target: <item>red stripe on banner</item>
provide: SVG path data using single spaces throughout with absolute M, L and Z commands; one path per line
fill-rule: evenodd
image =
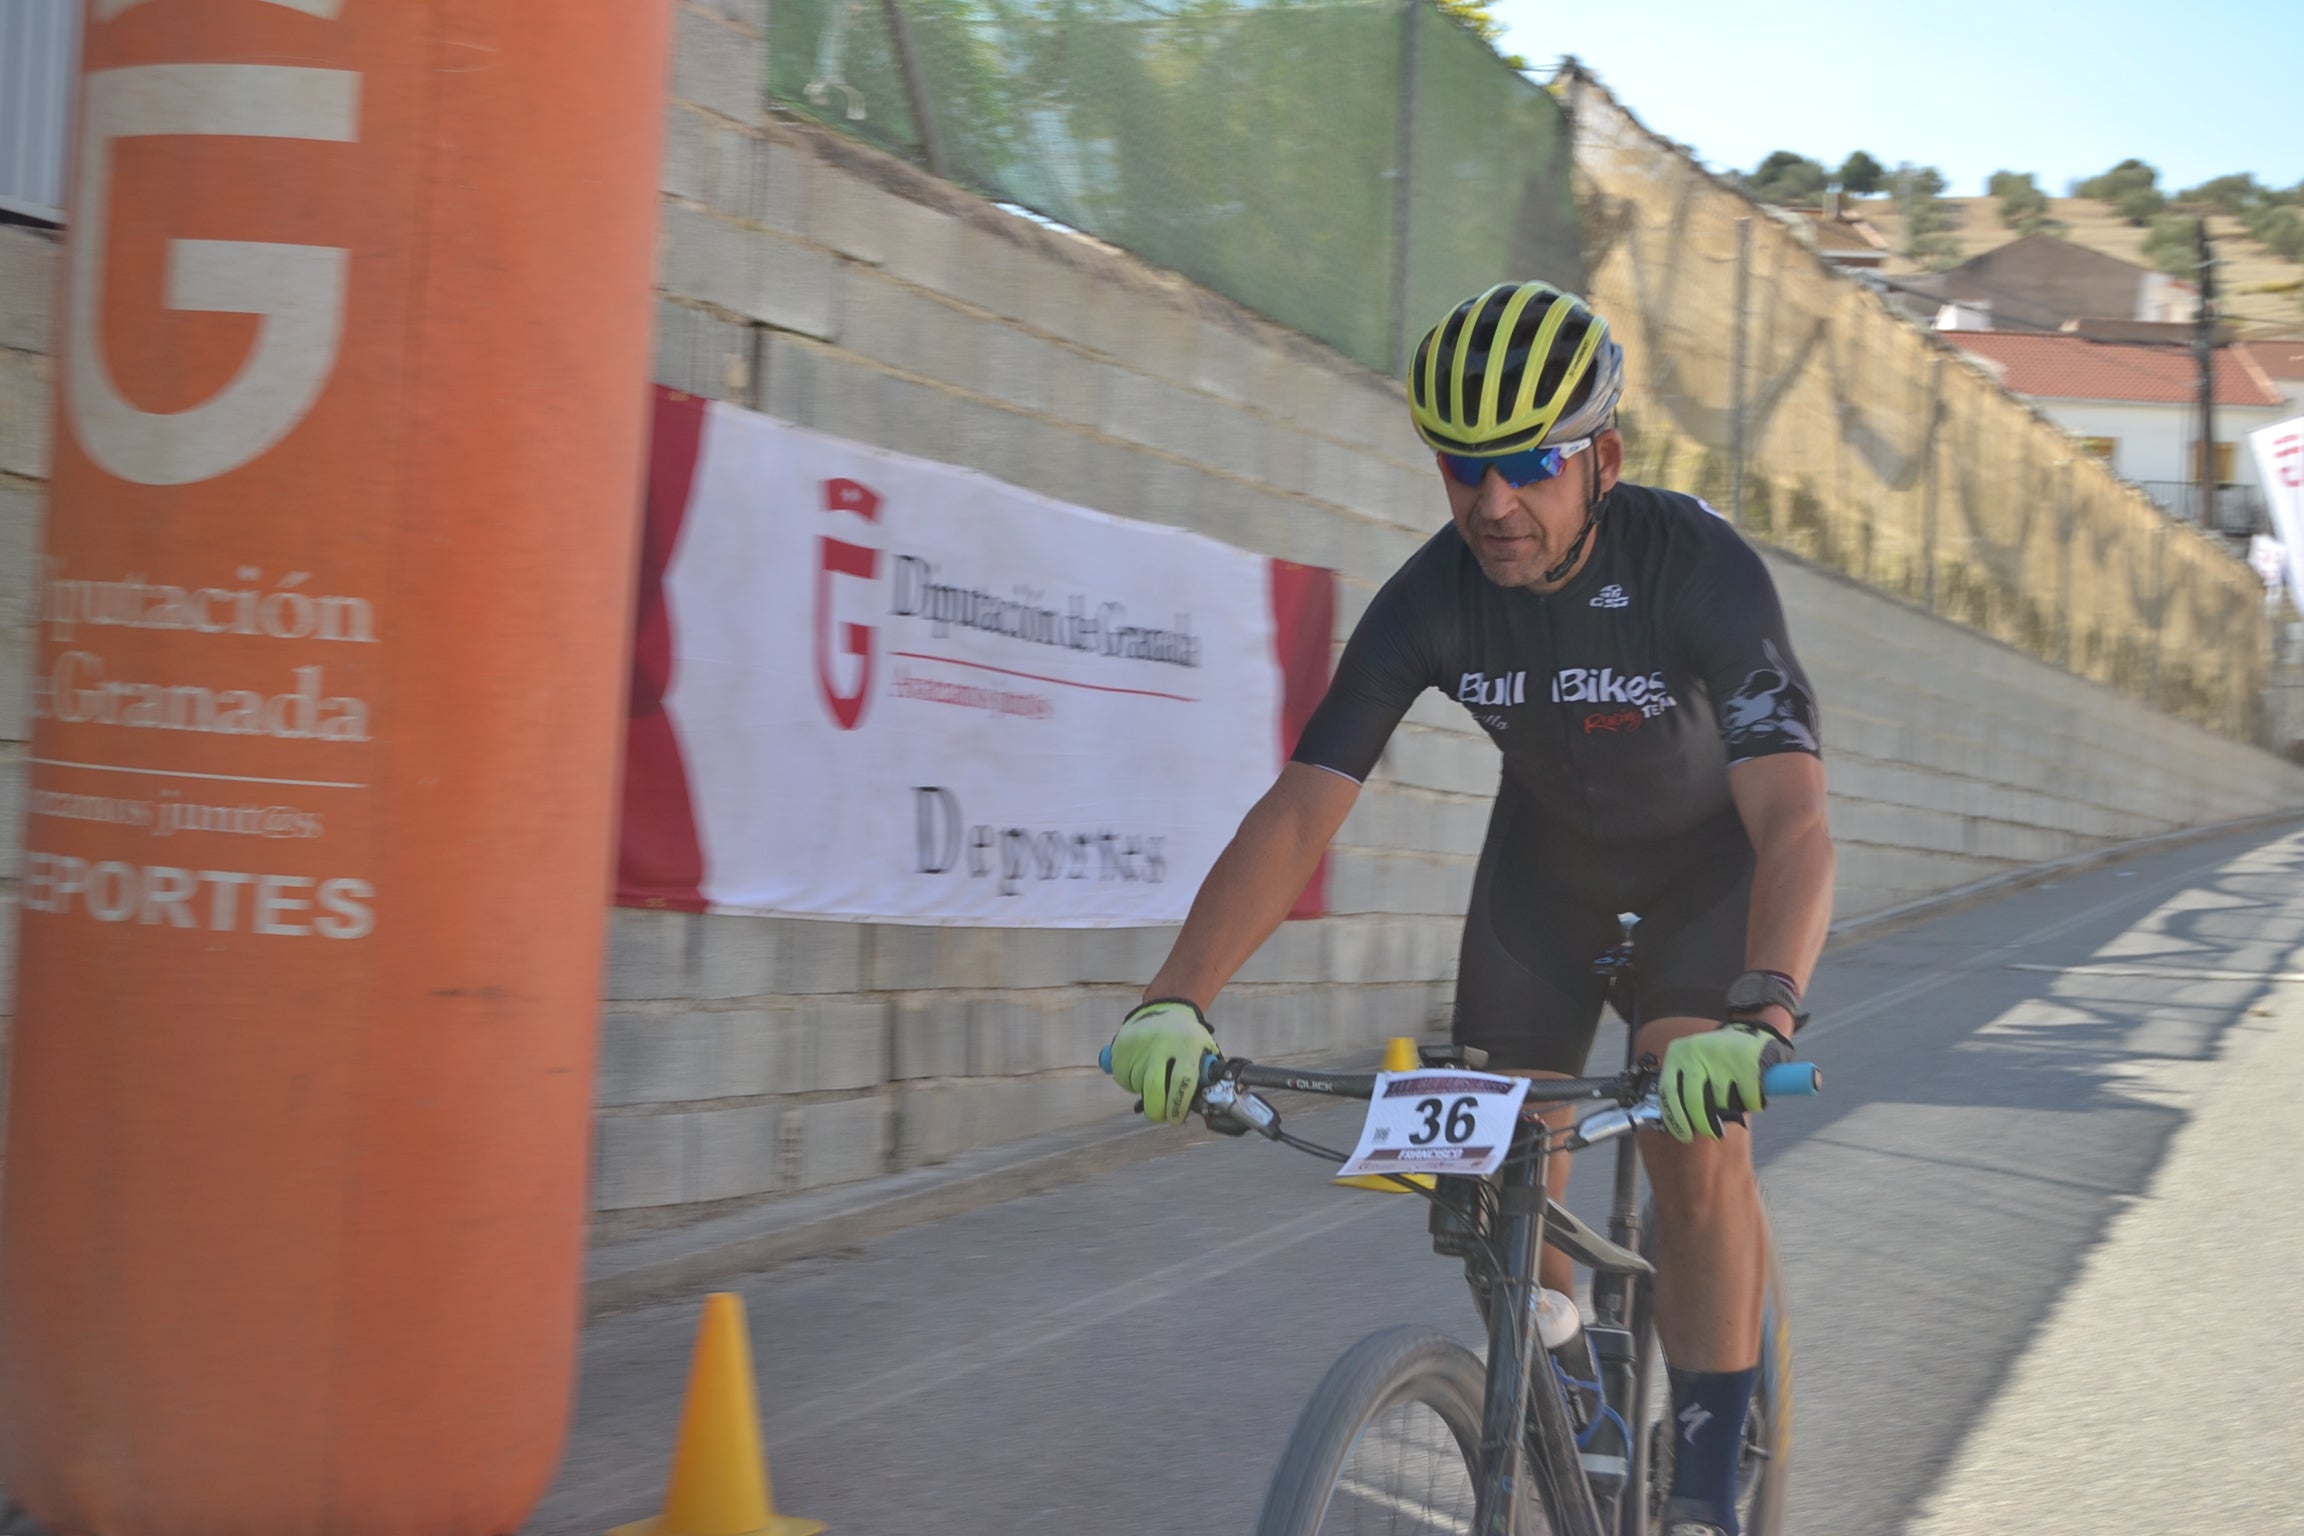
M 1157 691 L 1088 683 L 1011 669 L 988 664 L 910 651 L 897 651 L 889 654 L 898 658 L 939 663 L 1090 691 L 1155 698 L 1190 703 L 1200 702 L 1189 696 Z
M 1276 659 L 1283 679 L 1280 752 L 1283 762 L 1289 757 L 1330 681 L 1335 605 L 1335 573 L 1329 569 L 1273 559 L 1269 568 Z M 1294 919 L 1325 915 L 1328 859 L 1325 853 L 1288 916 Z
M 664 703 L 672 682 L 671 622 L 663 583 L 688 507 L 707 414 L 704 399 L 656 388 L 642 540 L 623 784 L 617 900 L 622 905 L 690 911 L 705 910 L 701 888 L 704 866 L 680 742 Z

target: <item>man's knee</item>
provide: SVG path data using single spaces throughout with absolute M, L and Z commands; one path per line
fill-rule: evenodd
M 1757 1188 L 1748 1133 L 1741 1126 L 1725 1126 L 1718 1142 L 1701 1136 L 1683 1145 L 1662 1132 L 1648 1133 L 1640 1138 L 1660 1213 L 1667 1222 L 1679 1213 L 1697 1214 L 1707 1209 L 1736 1204 Z

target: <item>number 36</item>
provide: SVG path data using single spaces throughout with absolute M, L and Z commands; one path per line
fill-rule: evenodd
M 1408 1138 L 1412 1145 L 1427 1145 L 1442 1137 L 1451 1145 L 1461 1144 L 1469 1140 L 1477 1125 L 1472 1112 L 1476 1099 L 1468 1095 L 1457 1098 L 1447 1105 L 1445 1125 L 1442 1120 L 1443 1104 L 1438 1097 L 1422 1099 L 1414 1108 L 1425 1117 L 1423 1129 Z

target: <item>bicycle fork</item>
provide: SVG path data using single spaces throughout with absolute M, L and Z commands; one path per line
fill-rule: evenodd
M 1516 1536 L 1513 1517 L 1531 1492 L 1538 1494 L 1552 1521 L 1554 1536 L 1604 1536 L 1601 1520 L 1576 1452 L 1575 1430 L 1568 1418 L 1566 1401 L 1549 1377 L 1550 1361 L 1541 1348 L 1533 1318 L 1546 1206 L 1545 1156 L 1538 1140 L 1526 1160 L 1507 1163 L 1499 1196 L 1497 1237 L 1504 1268 L 1490 1312 L 1489 1365 L 1482 1423 L 1481 1478 L 1475 1505 L 1474 1536 Z M 1529 1413 L 1535 1414 L 1535 1435 L 1527 1434 Z

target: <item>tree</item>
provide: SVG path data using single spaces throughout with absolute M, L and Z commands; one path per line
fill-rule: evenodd
M 1820 203 L 1827 181 L 1826 173 L 1821 163 L 1787 150 L 1770 153 L 1752 173 L 1742 178 L 1746 190 L 1756 201 L 1784 206 Z
M 1842 191 L 1854 195 L 1871 195 L 1882 191 L 1886 185 L 1887 170 L 1865 151 L 1855 150 L 1843 161 L 1836 174 L 1836 179 Z
M 1499 41 L 1505 29 L 1503 23 L 1493 15 L 1494 0 L 1435 0 L 1442 12 L 1470 30 L 1493 49 L 1507 66 L 1518 71 L 1528 71 L 1532 66 L 1527 59 L 1517 54 L 1503 51 Z
M 1932 271 L 1943 271 L 1961 261 L 1960 243 L 1953 233 L 1955 222 L 1953 211 L 1942 197 L 1948 183 L 1937 168 L 1907 163 L 1900 164 L 1890 180 L 1897 209 L 1903 222 L 1902 254 Z
M 1993 173 L 1988 182 L 1989 194 L 1998 200 L 1999 216 L 2004 224 L 2026 235 L 2052 230 L 2056 223 L 2049 215 L 2048 199 L 2038 186 L 2032 173 L 2018 173 L 2003 170 Z
M 2198 271 L 2198 242 L 2201 219 L 2191 215 L 2165 213 L 2151 220 L 2143 245 L 2143 255 L 2158 271 L 2186 280 L 2195 279 Z
M 2244 172 L 2217 177 L 2178 194 L 2178 203 L 2220 212 L 2233 217 L 2242 217 L 2263 198 L 2267 190 L 2259 185 L 2252 174 Z
M 2285 259 L 2294 262 L 2304 262 L 2304 211 L 2293 205 L 2266 203 L 2251 209 L 2246 218 L 2246 228 L 2251 236 Z
M 2106 203 L 2129 223 L 2144 227 L 2166 207 L 2166 199 L 2157 187 L 2157 170 L 2140 160 L 2128 157 L 2106 172 L 2082 181 L 2074 188 L 2077 195 Z

